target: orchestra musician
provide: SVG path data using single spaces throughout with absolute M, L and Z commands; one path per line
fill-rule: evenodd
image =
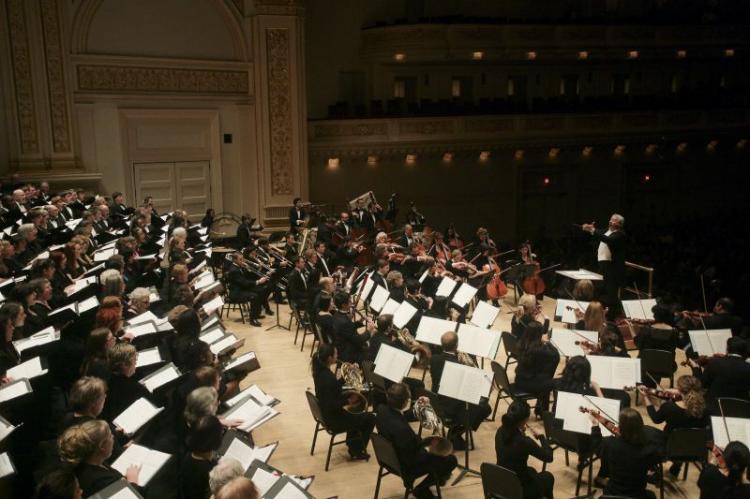
M 315 246 L 315 250 L 317 257 L 316 268 L 320 276 L 325 277 L 330 277 L 335 267 L 332 267 L 333 263 L 333 255 L 327 250 L 326 243 L 321 241 L 316 241 Z
M 528 294 L 523 294 L 518 301 L 518 307 L 511 320 L 511 332 L 516 338 L 521 339 L 527 328 L 533 324 L 539 324 L 545 333 L 549 330 L 550 320 L 543 315 L 534 295 Z
M 331 369 L 332 365 L 336 367 L 338 359 L 336 346 L 329 344 L 321 344 L 314 356 L 311 364 L 316 396 L 318 400 L 323 418 L 331 430 L 337 433 L 346 431 L 346 442 L 351 460 L 367 460 L 370 456 L 366 451 L 372 430 L 375 425 L 375 414 L 367 412 L 354 414 L 344 409 L 352 403 L 342 392 L 344 380 L 338 379 Z
M 712 310 L 712 313 L 700 313 L 682 312 L 681 319 L 677 325 L 687 330 L 702 329 L 712 330 L 715 329 L 730 329 L 734 337 L 742 334 L 743 322 L 741 318 L 733 314 L 734 307 L 734 303 L 732 299 L 727 297 L 722 297 L 717 300 Z
M 232 262 L 228 269 L 226 281 L 228 286 L 228 293 L 231 300 L 239 303 L 246 302 L 250 303 L 250 316 L 249 323 L 256 327 L 260 327 L 261 309 L 264 305 L 270 311 L 267 301 L 268 293 L 262 286 L 271 280 L 268 276 L 259 277 L 250 272 L 242 254 L 238 252 L 232 254 Z
M 497 464 L 514 472 L 521 482 L 524 499 L 553 499 L 554 477 L 549 471 L 538 472 L 527 464 L 530 455 L 545 463 L 549 463 L 553 461 L 554 454 L 549 442 L 543 433 L 538 433 L 529 427 L 530 408 L 524 400 L 514 400 L 510 405 L 506 413 L 502 417 L 502 423 L 495 435 L 495 445 Z M 530 431 L 532 436 L 526 435 L 526 428 Z M 534 440 L 538 440 L 538 445 Z
M 412 493 L 419 499 L 431 499 L 435 497 L 428 488 L 437 481 L 441 486 L 447 482 L 458 463 L 455 455 L 440 456 L 427 451 L 422 441 L 409 424 L 405 414 L 410 409 L 411 393 L 406 384 L 392 384 L 387 391 L 387 405 L 381 405 L 377 407 L 376 425 L 379 434 L 392 444 L 395 450 L 397 458 L 403 472 L 411 476 L 419 477 L 426 473 L 427 477 L 414 487 Z
M 398 243 L 401 247 L 408 248 L 415 242 L 414 230 L 412 225 L 407 223 L 404 227 L 402 236 L 399 238 Z
M 388 291 L 390 290 L 387 281 L 387 277 L 390 270 L 390 266 L 388 261 L 383 259 L 379 259 L 376 263 L 376 272 L 373 273 L 370 278 L 373 280 L 374 284 L 378 285 L 384 288 Z
M 374 323 L 368 320 L 367 325 L 361 321 L 353 321 L 350 315 L 352 306 L 349 293 L 342 291 L 338 291 L 334 296 L 334 304 L 336 308 L 333 318 L 334 341 L 340 356 L 341 361 L 346 362 L 360 363 L 365 359 L 367 343 L 371 335 L 375 329 Z M 365 326 L 365 331 L 358 334 L 357 329 Z
M 747 341 L 740 337 L 730 337 L 726 343 L 726 355 L 714 358 L 709 361 L 702 372 L 694 360 L 688 359 L 689 364 L 693 369 L 693 374 L 700 379 L 706 391 L 707 402 L 712 414 L 720 414 L 717 399 L 722 398 L 736 398 L 744 400 L 750 400 L 750 364 L 745 361 L 747 353 Z
M 402 273 L 398 271 L 390 271 L 387 275 L 386 281 L 388 285 L 389 293 L 389 298 L 390 298 L 400 303 L 405 299 L 405 292 L 404 279 Z
M 289 211 L 289 215 L 290 233 L 297 234 L 300 228 L 305 222 L 307 215 L 303 207 L 302 199 L 298 197 L 293 200 L 293 205 Z
M 287 296 L 290 302 L 296 309 L 301 311 L 306 310 L 308 299 L 308 289 L 309 285 L 308 276 L 305 267 L 306 263 L 304 257 L 295 257 L 291 260 L 294 264 L 293 270 L 289 273 L 287 281 Z
M 625 254 L 627 242 L 627 236 L 623 229 L 625 220 L 623 216 L 618 214 L 613 214 L 610 218 L 607 231 L 596 229 L 594 223 L 581 225 L 583 232 L 588 232 L 599 244 L 597 251 L 597 260 L 604 279 L 605 292 L 609 303 L 619 299 L 619 289 L 623 284 L 625 276 Z
M 255 238 L 257 237 L 254 233 L 253 225 L 255 221 L 250 215 L 246 214 L 241 216 L 241 222 L 236 231 L 237 243 L 239 248 L 244 248 L 253 244 Z
M 389 314 L 381 314 L 376 321 L 376 328 L 369 340 L 368 354 L 366 358 L 374 363 L 381 346 L 384 344 L 408 353 L 416 353 L 420 348 L 416 345 L 410 347 L 406 345 L 397 338 L 393 326 L 393 316 Z M 425 387 L 424 383 L 419 379 L 408 377 L 404 377 L 402 382 L 408 386 L 412 394 L 422 393 Z M 386 379 L 386 388 L 393 383 Z
M 351 222 L 349 217 L 349 213 L 345 212 L 341 212 L 339 220 L 336 223 L 336 233 L 340 240 L 348 241 L 352 232 Z
M 557 349 L 551 345 L 544 327 L 539 322 L 533 322 L 527 326 L 518 344 L 518 363 L 516 369 L 515 383 L 519 390 L 536 395 L 537 401 L 534 410 L 536 416 L 541 418 L 541 413 L 548 410 L 550 395 L 555 386 L 553 378 L 560 359 L 560 355 Z
M 295 237 L 295 233 L 290 232 L 285 235 L 285 244 L 282 250 L 285 259 L 291 262 L 293 262 L 298 255 L 298 244 Z
M 748 471 L 750 464 L 750 451 L 744 443 L 737 441 L 733 441 L 728 443 L 721 453 L 723 463 L 717 460 L 713 463 L 705 465 L 700 474 L 698 481 L 698 486 L 700 490 L 700 499 L 738 499 L 750 497 L 750 485 L 745 480 L 750 479 Z

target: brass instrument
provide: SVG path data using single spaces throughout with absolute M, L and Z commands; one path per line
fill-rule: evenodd
M 342 362 L 340 367 L 342 376 L 345 383 L 350 389 L 344 391 L 343 394 L 348 396 L 348 404 L 344 406 L 344 410 L 352 414 L 365 413 L 370 403 L 363 393 L 366 389 L 364 378 L 361 368 L 355 363 Z
M 406 327 L 396 330 L 396 336 L 401 343 L 415 353 L 418 367 L 427 368 L 432 354 L 431 350 L 427 347 L 418 342 Z
M 302 231 L 303 236 L 298 248 L 298 256 L 302 256 L 303 253 L 306 246 L 306 243 L 309 235 L 310 229 L 305 228 Z
M 420 422 L 420 426 L 433 434 L 423 439 L 423 443 L 427 448 L 428 452 L 443 457 L 453 454 L 453 446 L 450 440 L 442 436 L 443 430 L 443 424 L 428 399 L 424 397 L 420 397 L 414 404 L 413 411 L 415 416 Z
M 465 352 L 457 351 L 457 357 L 459 362 L 464 365 L 471 367 L 477 368 L 478 366 L 476 362 L 473 357 L 466 353 Z

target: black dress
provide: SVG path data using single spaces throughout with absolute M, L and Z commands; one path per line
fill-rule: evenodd
M 519 390 L 536 395 L 538 400 L 536 411 L 548 409 L 550 392 L 554 389 L 554 385 L 553 378 L 560 359 L 559 351 L 549 344 L 545 344 L 540 348 L 520 355 L 516 370 L 515 383 Z
M 610 437 L 602 439 L 599 454 L 601 460 L 600 477 L 610 477 L 605 490 L 605 494 L 637 498 L 654 498 L 654 494 L 646 489 L 648 471 L 662 460 L 657 443 L 647 435 L 645 439 L 647 443 L 641 446 L 632 444 L 619 437 Z M 601 436 L 601 431 L 598 426 L 592 429 L 592 437 L 597 441 Z M 650 430 L 658 431 L 654 427 Z M 646 427 L 644 431 L 650 428 Z
M 516 430 L 508 430 L 501 427 L 495 434 L 495 445 L 497 464 L 514 472 L 518 477 L 522 485 L 524 499 L 538 499 L 544 497 L 552 499 L 553 495 L 554 478 L 551 473 L 545 471 L 540 473 L 527 465 L 528 456 L 533 456 L 545 463 L 553 462 L 553 451 L 544 435 L 539 438 L 540 445 L 536 444 L 533 439 Z
M 151 395 L 149 391 L 133 377 L 126 377 L 120 374 L 112 374 L 108 383 L 108 392 L 101 418 L 111 422 L 125 410 L 134 402 L 142 397 L 148 398 Z
M 697 483 L 700 490 L 700 499 L 746 499 L 750 498 L 750 484 L 743 484 L 733 485 L 727 476 L 723 475 L 721 471 L 714 465 L 709 464 L 702 470 Z
M 179 483 L 180 491 L 180 499 L 208 499 L 211 495 L 209 484 L 209 473 L 216 464 L 213 460 L 195 459 L 189 452 L 181 462 Z
M 80 486 L 82 490 L 82 497 L 88 497 L 98 492 L 113 483 L 123 478 L 119 472 L 107 466 L 98 466 L 85 463 L 81 463 L 76 468 L 75 472 Z

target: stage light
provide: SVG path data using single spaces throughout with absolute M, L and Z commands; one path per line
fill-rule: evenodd
M 415 164 L 417 159 L 417 155 L 415 154 L 407 154 L 405 158 L 405 164 L 408 165 L 413 165 Z
M 676 51 L 676 57 L 679 59 L 683 59 L 687 57 L 687 51 L 682 49 Z
M 650 182 L 651 180 L 651 175 L 649 174 L 644 174 L 642 178 L 643 182 L 646 183 Z
M 376 166 L 377 164 L 377 156 L 373 155 L 369 155 L 367 159 L 367 164 L 370 166 Z
M 524 157 L 524 150 L 522 149 L 517 149 L 514 154 L 514 159 L 517 160 L 522 160 Z
M 332 157 L 328 158 L 328 168 L 331 169 L 337 169 L 340 165 L 340 161 L 338 157 Z
M 646 146 L 645 150 L 645 154 L 648 155 L 653 155 L 656 151 L 658 146 L 655 144 L 650 144 Z
M 623 144 L 616 146 L 613 153 L 614 153 L 615 156 L 620 156 L 624 154 L 625 150 L 625 145 L 621 145 Z
M 453 153 L 449 152 L 445 152 L 443 155 L 443 159 L 442 157 L 444 163 L 448 163 L 452 162 L 453 158 Z
M 637 59 L 639 56 L 639 52 L 636 50 L 630 50 L 627 55 L 628 59 Z
M 555 147 L 552 148 L 551 147 L 548 153 L 548 157 L 551 159 L 555 159 L 559 156 L 560 150 L 559 148 Z
M 528 51 L 526 54 L 527 61 L 528 60 L 535 60 L 537 57 L 537 52 L 535 51 Z
M 406 61 L 405 60 L 406 58 L 406 54 L 404 53 L 395 53 L 393 57 L 395 61 L 400 62 Z
M 580 60 L 584 60 L 588 59 L 589 55 L 588 51 L 579 51 L 577 54 L 577 58 Z
M 481 151 L 479 155 L 479 161 L 482 162 L 486 162 L 489 160 L 490 156 L 490 151 Z
M 582 151 L 582 156 L 586 158 L 587 158 L 591 157 L 593 150 L 594 149 L 590 146 L 585 146 Z
M 724 50 L 724 56 L 727 57 L 734 57 L 735 53 L 735 50 L 732 48 L 728 48 Z
M 546 176 L 543 179 L 543 185 L 547 186 L 550 185 L 551 181 L 550 177 Z
M 474 51 L 472 54 L 472 59 L 475 60 L 482 60 L 484 56 L 484 52 L 480 51 Z
M 687 142 L 681 142 L 683 143 L 678 144 L 676 148 L 676 153 L 681 154 L 685 152 L 686 150 L 688 145 Z
M 707 152 L 714 152 L 716 149 L 718 145 L 718 141 L 716 140 L 712 140 L 707 144 L 706 148 Z
M 746 139 L 741 139 L 737 142 L 736 147 L 739 149 L 745 149 L 747 145 L 748 140 Z

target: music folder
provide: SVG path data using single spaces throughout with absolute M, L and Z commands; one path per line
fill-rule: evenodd
M 622 300 L 622 305 L 624 309 L 626 317 L 629 319 L 654 320 L 652 309 L 657 304 L 656 299 L 642 299 L 638 300 Z
M 11 368 L 7 369 L 6 375 L 11 378 L 16 379 L 21 379 L 23 378 L 30 379 L 47 374 L 48 368 L 46 359 L 39 357 L 35 357 L 26 361 Z
M 238 428 L 244 431 L 249 432 L 263 424 L 279 414 L 276 410 L 261 404 L 252 397 L 248 397 L 233 406 L 222 415 L 226 419 L 234 419 L 241 420 L 242 424 Z
M 147 310 L 147 311 L 140 314 L 128 320 L 127 323 L 130 326 L 134 326 L 146 322 L 151 322 L 155 323 L 160 319 L 152 312 Z
M 250 437 L 242 432 L 235 429 L 229 429 L 224 435 L 222 442 L 218 450 L 218 454 L 224 457 L 233 458 L 240 462 L 246 472 L 253 461 L 257 459 L 265 463 L 269 460 L 271 456 L 278 446 L 278 441 L 265 446 L 260 446 L 256 447 Z
M 174 381 L 180 378 L 182 374 L 172 361 L 168 363 L 140 380 L 140 383 L 144 385 L 152 393 L 158 389 L 162 389 Z
M 454 304 L 461 308 L 465 308 L 468 304 L 471 299 L 475 296 L 478 291 L 477 288 L 467 283 L 462 283 L 457 290 L 453 296 L 451 300 Z
M 494 322 L 500 311 L 500 307 L 496 307 L 485 301 L 479 300 L 473 312 L 472 316 L 469 320 L 470 323 L 482 328 L 489 328 Z
M 436 292 L 436 296 L 440 296 L 449 297 L 456 286 L 457 282 L 449 277 L 443 276 L 441 281 Z
M 158 408 L 146 399 L 142 397 L 133 403 L 112 421 L 117 426 L 123 430 L 128 435 L 132 435 L 161 412 L 164 408 Z
M 171 457 L 171 455 L 133 443 L 132 442 L 124 451 L 112 464 L 112 468 L 119 471 L 124 477 L 129 466 L 134 465 L 140 466 L 140 471 L 138 477 L 138 485 L 142 487 L 146 486 L 156 474 L 166 463 Z
M 252 372 L 261 368 L 255 352 L 247 352 L 228 362 L 224 365 L 223 371 L 225 374 L 231 371 L 242 372 Z
M 3 452 L 0 456 L 0 478 L 2 478 L 16 474 L 16 469 L 14 465 L 8 452 Z
M 404 377 L 408 375 L 415 357 L 414 354 L 399 349 L 383 343 L 380 346 L 374 364 L 374 373 L 395 383 L 401 383 Z
M 596 356 L 586 356 L 591 366 L 591 380 L 597 382 L 602 388 L 615 389 L 622 389 L 625 387 L 633 387 L 641 382 L 641 366 L 640 359 L 632 358 L 594 355 Z
M 280 403 L 280 400 L 270 395 L 269 395 L 256 385 L 251 385 L 241 391 L 233 397 L 225 401 L 225 403 L 228 407 L 232 407 L 250 397 L 260 404 L 265 406 L 272 407 Z
M 482 328 L 470 324 L 460 323 L 458 329 L 458 350 L 473 355 L 490 359 L 494 359 L 501 343 L 501 332 Z
M 479 368 L 470 367 L 465 365 L 454 362 L 445 362 L 438 393 L 441 395 L 472 404 L 477 405 L 484 399 L 488 399 L 492 386 L 492 374 Z
M 292 477 L 288 475 L 283 475 L 277 480 L 263 496 L 264 498 L 273 499 L 311 499 L 315 497 L 310 494 Z
M 0 443 L 11 434 L 17 427 L 7 420 L 0 415 Z
M 383 287 L 379 285 L 375 285 L 375 288 L 372 294 L 369 305 L 372 310 L 379 313 L 384 307 L 389 296 L 389 292 Z
M 706 330 L 689 330 L 688 332 L 693 349 L 696 352 L 700 355 L 711 357 L 715 354 L 726 354 L 727 340 L 732 337 L 732 333 L 730 329 L 708 329 Z
M 589 414 L 580 411 L 580 407 L 583 407 L 601 412 L 603 416 L 608 419 L 612 419 L 614 423 L 618 423 L 619 419 L 620 405 L 620 400 L 602 398 L 594 396 L 586 396 L 576 393 L 559 391 L 557 396 L 556 403 L 555 418 L 563 420 L 563 430 L 589 435 L 591 434 L 592 422 Z M 603 436 L 612 436 L 611 432 L 603 425 L 599 425 Z
M 4 403 L 17 398 L 33 393 L 33 390 L 29 380 L 24 378 L 25 379 L 20 379 L 4 385 L 0 386 L 0 404 Z
M 207 316 L 209 316 L 215 311 L 220 310 L 224 303 L 222 297 L 219 295 L 214 298 L 208 302 L 203 305 L 203 309 Z
M 422 317 L 418 326 L 415 338 L 419 341 L 436 345 L 441 345 L 441 337 L 445 332 L 456 331 L 458 324 L 457 322 L 425 316 Z
M 143 499 L 143 497 L 128 481 L 123 478 L 111 484 L 93 495 L 90 496 L 86 499 Z

